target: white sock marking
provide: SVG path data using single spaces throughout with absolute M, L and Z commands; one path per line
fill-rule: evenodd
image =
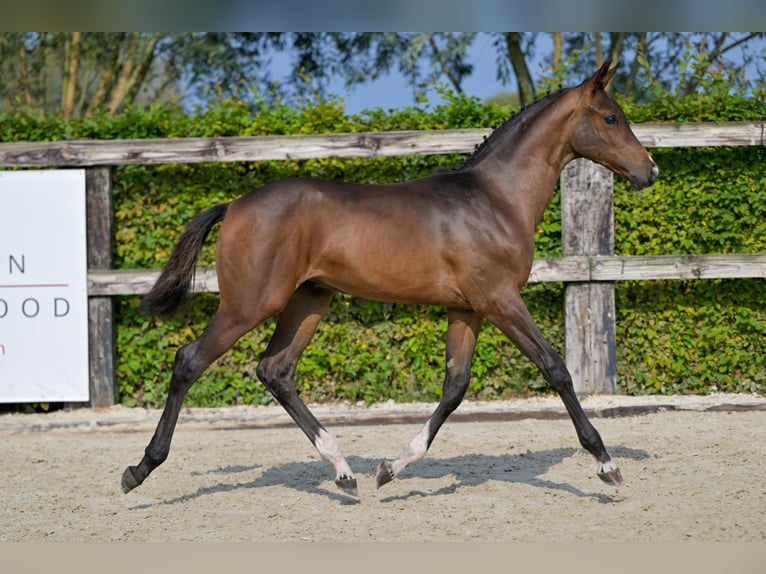
M 618 468 L 617 464 L 610 460 L 604 463 L 599 463 L 598 474 L 603 474 L 613 472 L 617 470 Z
M 336 472 L 336 479 L 342 476 L 353 477 L 353 474 L 335 438 L 323 428 L 315 438 L 314 444 L 321 457 L 332 464 Z
M 391 467 L 395 477 L 408 465 L 419 461 L 424 458 L 428 447 L 428 440 L 430 432 L 430 420 L 425 423 L 421 430 L 407 445 L 396 460 L 391 463 Z

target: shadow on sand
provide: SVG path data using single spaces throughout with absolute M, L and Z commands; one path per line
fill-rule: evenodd
M 524 484 L 564 492 L 574 496 L 592 498 L 603 504 L 619 502 L 618 498 L 599 492 L 584 492 L 568 483 L 558 483 L 542 477 L 554 466 L 577 453 L 580 449 L 570 448 L 559 448 L 541 451 L 529 451 L 525 453 L 496 455 L 468 454 L 445 458 L 427 457 L 422 461 L 408 468 L 392 483 L 405 491 L 408 479 L 435 479 L 451 476 L 455 481 L 448 486 L 429 492 L 414 490 L 381 499 L 381 502 L 392 502 L 417 497 L 453 494 L 459 489 L 476 487 L 490 481 Z M 277 486 L 326 497 L 341 504 L 358 504 L 360 500 L 338 490 L 325 488 L 319 485 L 332 478 L 332 470 L 326 462 L 318 460 L 310 462 L 293 462 L 267 468 L 255 479 L 243 482 L 223 481 L 217 484 L 200 488 L 195 492 L 152 504 L 143 504 L 135 506 L 130 509 L 143 509 L 160 504 L 177 504 L 218 493 L 249 489 Z M 219 475 L 230 477 L 240 474 L 250 474 L 262 467 L 255 464 L 248 466 L 239 465 L 213 469 L 205 472 L 195 472 L 194 476 Z M 365 475 L 374 476 L 379 459 L 350 456 L 346 459 L 359 477 Z M 645 451 L 626 447 L 614 447 L 611 452 L 616 459 L 642 460 L 650 457 Z

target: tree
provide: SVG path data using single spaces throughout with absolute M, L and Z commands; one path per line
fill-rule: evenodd
M 269 54 L 286 47 L 281 34 L 166 34 L 133 32 L 127 33 L 0 33 L 0 73 L 5 80 L 0 85 L 0 100 L 6 107 L 27 106 L 60 113 L 66 119 L 102 112 L 115 113 L 129 104 L 156 101 L 184 96 L 198 100 L 206 98 L 219 84 L 228 93 L 243 93 L 255 83 L 267 81 L 268 74 L 265 70 Z
M 7 81 L 0 86 L 0 98 L 7 106 L 24 105 L 51 111 L 60 111 L 65 119 L 83 115 L 101 108 L 113 113 L 129 102 L 134 101 L 142 89 L 147 100 L 161 95 L 150 88 L 150 82 L 160 71 L 155 65 L 160 35 L 139 33 L 47 33 L 4 33 L 0 38 L 0 70 Z
M 704 33 L 628 32 L 551 33 L 549 38 L 552 48 L 542 59 L 546 66 L 544 74 L 534 80 L 529 65 L 546 35 L 538 33 L 501 32 L 489 34 L 495 49 L 497 77 L 505 85 L 515 82 L 522 106 L 533 101 L 540 86 L 549 88 L 583 79 L 607 59 L 622 64 L 610 88 L 613 92 L 639 100 L 652 96 L 651 85 L 680 94 L 692 94 L 699 86 L 698 79 L 709 73 L 728 74 L 732 89 L 746 88 L 749 82 L 744 79 L 744 67 L 752 65 L 758 55 L 755 41 L 766 38 L 765 33 Z M 422 90 L 425 85 L 443 79 L 448 80 L 456 92 L 462 91 L 462 84 L 473 68 L 469 53 L 470 45 L 478 39 L 478 34 L 460 33 L 429 33 L 411 34 L 389 33 L 340 34 L 328 49 L 338 51 L 345 66 L 341 68 L 349 86 L 364 83 L 396 68 L 403 73 L 415 90 Z
M 563 33 L 563 52 L 570 55 L 569 63 L 563 64 L 569 77 L 585 77 L 599 61 L 599 55 L 623 63 L 612 83 L 611 88 L 616 93 L 639 100 L 650 96 L 652 91 L 647 89 L 651 84 L 678 95 L 690 95 L 700 87 L 699 80 L 707 75 L 717 74 L 728 79 L 731 89 L 745 89 L 756 81 L 763 81 L 763 70 L 753 66 L 758 57 L 759 41 L 762 59 L 764 33 L 745 33 L 713 32 L 691 33 L 643 32 L 637 33 Z M 749 81 L 745 77 L 746 67 L 751 67 L 758 76 Z M 604 38 L 608 36 L 609 44 L 607 50 L 603 49 Z
M 416 92 L 443 79 L 447 80 L 455 92 L 462 93 L 464 79 L 473 72 L 473 66 L 467 59 L 468 49 L 475 39 L 476 33 L 423 32 L 419 33 L 378 33 L 328 34 L 326 38 L 330 52 L 336 53 L 348 87 L 359 85 L 378 78 L 394 69 L 401 72 Z
M 730 63 L 725 60 L 724 55 L 756 38 L 764 36 L 764 33 L 752 33 L 741 35 L 737 35 L 727 32 L 707 34 L 700 39 L 696 49 L 697 53 L 701 55 L 697 69 L 686 81 L 683 90 L 683 95 L 690 95 L 698 88 L 701 78 L 709 72 L 711 68 L 715 67 L 732 71 Z M 736 76 L 741 69 L 741 66 L 734 70 Z
M 59 32 L 22 33 L 0 32 L 0 104 L 8 108 L 28 106 L 58 113 L 65 119 L 97 113 L 114 113 L 129 105 L 176 99 L 189 106 L 210 101 L 219 95 L 236 97 L 248 102 L 282 100 L 288 102 L 307 96 L 323 97 L 331 79 L 342 78 L 348 87 L 364 84 L 394 70 L 400 71 L 416 95 L 438 82 L 446 82 L 458 94 L 474 70 L 470 49 L 480 34 L 463 32 L 377 33 L 305 32 L 249 33 L 188 33 L 184 34 Z M 623 63 L 610 87 L 613 92 L 640 100 L 663 90 L 686 96 L 701 88 L 703 78 L 714 75 L 734 89 L 745 89 L 764 79 L 763 58 L 765 33 L 702 32 L 694 33 L 640 32 L 535 33 L 497 32 L 480 36 L 493 42 L 498 80 L 507 85 L 515 82 L 521 105 L 531 103 L 539 90 L 579 81 L 606 59 Z M 271 76 L 270 64 L 275 57 L 289 57 L 289 74 L 281 83 Z M 531 72 L 530 62 L 541 59 L 537 53 L 544 40 L 547 52 L 540 55 L 544 64 L 536 79 Z
M 534 83 L 528 68 L 526 55 L 522 43 L 522 34 L 517 32 L 505 32 L 501 34 L 506 48 L 505 54 L 499 51 L 498 58 L 500 65 L 505 57 L 510 64 L 517 80 L 519 98 L 522 105 L 526 105 L 534 101 L 535 97 L 535 92 Z M 505 70 L 502 65 L 498 68 L 500 79 L 507 79 L 507 76 L 501 73 L 501 70 Z

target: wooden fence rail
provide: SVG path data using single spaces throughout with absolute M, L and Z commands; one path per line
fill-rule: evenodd
M 461 129 L 455 130 L 371 132 L 337 134 L 201 138 L 183 138 L 124 140 L 87 140 L 11 143 L 0 144 L 0 167 L 87 167 L 138 164 L 148 165 L 182 163 L 315 159 L 333 157 L 363 157 L 468 153 L 492 131 L 485 129 Z M 711 123 L 702 122 L 681 124 L 639 124 L 632 126 L 639 140 L 647 147 L 691 147 L 764 145 L 766 122 L 733 122 Z
M 535 259 L 528 283 L 557 282 L 612 282 L 628 280 L 662 280 L 766 278 L 766 254 L 728 254 L 724 255 L 629 256 L 575 256 Z M 92 269 L 88 273 L 88 294 L 92 297 L 106 297 L 122 295 L 142 295 L 147 293 L 160 274 L 160 269 L 141 269 L 104 270 Z M 215 269 L 199 267 L 196 272 L 193 292 L 219 292 Z
M 4 143 L 0 145 L 0 168 L 87 168 L 89 337 L 91 350 L 90 379 L 90 406 L 99 407 L 114 404 L 115 333 L 112 296 L 137 295 L 148 292 L 160 270 L 114 270 L 111 193 L 113 165 L 283 160 L 336 157 L 361 157 L 469 153 L 491 130 L 481 129 L 435 131 L 411 131 L 312 135 Z M 613 177 L 606 169 L 583 159 L 570 163 L 562 176 L 562 234 L 564 257 L 535 260 L 529 282 L 565 281 L 566 359 L 579 394 L 615 392 L 616 363 L 614 281 L 631 280 L 743 278 L 766 278 L 766 254 L 692 255 L 637 257 L 614 256 Z M 649 148 L 668 147 L 765 146 L 765 122 L 728 122 L 724 123 L 642 124 L 632 126 L 639 140 Z M 215 270 L 199 269 L 195 279 L 195 292 L 218 291 Z

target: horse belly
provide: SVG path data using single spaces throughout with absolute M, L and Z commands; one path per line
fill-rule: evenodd
M 402 252 L 393 247 L 386 249 L 361 249 L 357 246 L 344 249 L 342 254 L 336 253 L 326 254 L 321 260 L 311 279 L 337 290 L 361 298 L 393 303 L 426 304 L 463 308 L 467 303 L 448 265 L 441 262 L 439 257 L 419 252 Z

